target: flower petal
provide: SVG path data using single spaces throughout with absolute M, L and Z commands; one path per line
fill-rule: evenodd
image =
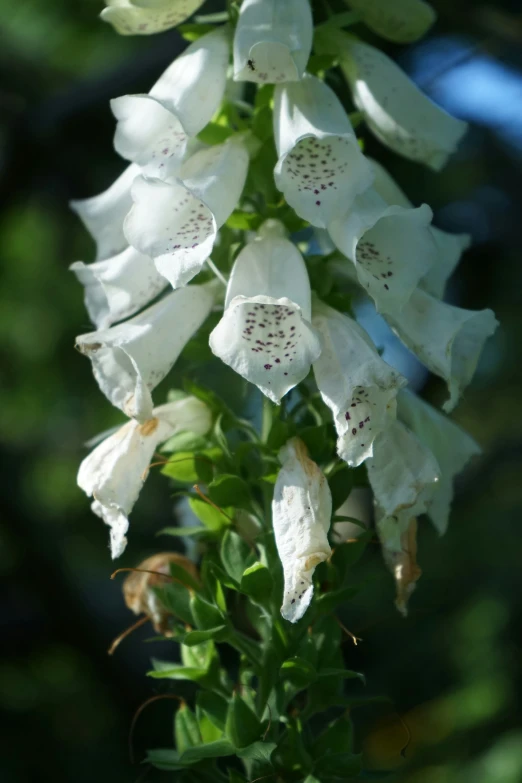
M 348 210 L 356 196 L 368 188 L 373 180 L 373 172 L 361 151 L 345 111 L 335 94 L 328 86 L 315 77 L 306 73 L 301 81 L 289 83 L 276 87 L 274 98 L 274 134 L 279 159 L 274 172 L 276 185 L 300 217 L 319 227 L 326 227 L 331 220 Z
M 97 196 L 82 200 L 75 200 L 70 202 L 70 206 L 78 215 L 96 242 L 97 250 L 96 260 L 106 259 L 122 251 L 127 244 L 123 231 L 123 222 L 126 214 L 132 206 L 131 187 L 134 180 L 139 173 L 139 167 L 131 164 L 108 189 Z
M 294 437 L 278 452 L 282 466 L 275 485 L 272 506 L 273 527 L 278 553 L 284 570 L 284 594 L 281 613 L 284 618 L 294 623 L 301 619 L 309 605 L 313 594 L 312 576 L 316 566 L 330 556 L 331 552 L 327 537 L 332 515 L 332 499 L 326 478 L 316 464 L 309 457 L 302 441 Z
M 453 153 L 467 128 L 466 123 L 452 117 L 426 97 L 397 65 L 383 53 L 373 47 L 346 37 L 346 51 L 341 65 L 352 90 L 354 102 L 363 115 L 369 128 L 380 141 L 394 151 L 409 159 L 421 162 L 437 171 L 444 166 L 449 155 Z
M 276 83 L 286 81 L 296 81 L 302 77 L 311 52 L 313 32 L 313 20 L 308 0 L 287 0 L 283 3 L 263 0 L 243 0 L 234 39 L 234 80 L 264 83 Z
M 91 359 L 95 377 L 102 391 L 112 403 L 127 415 L 143 422 L 152 416 L 152 404 L 151 391 L 169 372 L 185 345 L 207 317 L 213 305 L 213 295 L 209 286 L 189 286 L 172 293 L 130 320 L 116 326 L 77 337 L 77 348 Z
M 373 441 L 388 425 L 395 414 L 395 398 L 400 388 L 407 380 L 381 359 L 369 337 L 357 323 L 321 302 L 317 301 L 314 305 L 313 325 L 322 337 L 322 353 L 313 365 L 316 381 L 323 400 L 332 411 L 338 436 L 337 448 L 339 456 L 354 468 L 373 455 Z
M 103 20 L 112 24 L 116 31 L 123 35 L 146 35 L 164 31 L 176 26 L 189 17 L 203 4 L 204 0 L 107 0 L 108 7 L 103 10 L 100 15 Z
M 433 24 L 436 18 L 436 13 L 430 5 L 422 0 L 393 0 L 392 4 L 389 0 L 345 0 L 349 6 L 361 16 L 363 22 L 375 33 L 388 40 L 398 43 L 409 43 L 417 40 L 423 36 Z
M 90 317 L 98 329 L 104 329 L 116 322 L 127 318 L 145 306 L 165 288 L 168 282 L 157 270 L 152 259 L 141 254 L 131 246 L 121 253 L 109 259 L 88 265 L 78 261 L 70 266 L 85 287 L 85 304 Z
M 498 324 L 491 310 L 471 311 L 443 303 L 418 288 L 401 312 L 392 317 L 388 314 L 386 318 L 395 332 L 405 344 L 429 370 L 446 380 L 450 396 L 442 408 L 449 413 L 456 405 L 462 392 L 472 379 L 484 344 L 487 338 L 493 334 Z
M 452 421 L 416 395 L 404 389 L 398 396 L 398 416 L 413 432 L 418 438 L 434 455 L 441 469 L 441 475 L 439 483 L 428 511 L 430 517 L 439 533 L 443 534 L 447 529 L 453 495 L 453 484 L 455 476 L 462 471 L 471 458 L 481 452 L 473 438 Z
M 374 191 L 370 190 L 357 198 L 353 209 L 344 217 L 332 221 L 328 227 L 330 237 L 341 252 L 354 263 L 359 281 L 373 299 L 379 312 L 393 314 L 401 310 L 436 259 L 436 249 L 430 227 L 432 210 L 425 204 L 415 209 L 408 209 L 398 206 L 388 206 Z
M 376 525 L 385 562 L 395 578 L 396 588 L 396 606 L 403 616 L 407 616 L 407 606 L 409 598 L 415 589 L 416 583 L 422 574 L 416 560 L 417 548 L 417 518 L 405 518 L 399 521 L 395 518 L 388 517 L 378 521 Z

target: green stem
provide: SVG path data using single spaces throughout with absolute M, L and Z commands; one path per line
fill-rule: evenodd
M 262 418 L 261 429 L 261 442 L 266 443 L 272 426 L 273 420 L 273 405 L 271 401 L 265 396 L 263 396 Z

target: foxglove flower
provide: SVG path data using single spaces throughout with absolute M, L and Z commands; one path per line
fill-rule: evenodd
M 453 410 L 466 386 L 470 383 L 476 368 L 484 343 L 494 332 L 498 324 L 491 310 L 471 311 L 447 304 L 418 289 L 412 296 L 401 312 L 386 318 L 396 334 L 430 371 L 444 379 L 447 383 L 450 396 L 442 408 L 447 412 Z
M 480 449 L 474 440 L 456 424 L 413 393 L 403 389 L 398 396 L 398 416 L 412 431 L 423 444 L 431 450 L 439 465 L 441 474 L 437 489 L 428 510 L 428 514 L 439 533 L 443 534 L 447 529 L 453 494 L 453 484 L 455 476 L 462 471 L 471 458 L 480 453 Z
M 388 40 L 398 43 L 409 43 L 417 40 L 425 34 L 435 21 L 436 13 L 430 5 L 422 0 L 372 0 L 344 0 L 348 5 L 359 14 L 363 22 L 375 33 Z
M 114 559 L 122 555 L 127 543 L 126 534 L 129 526 L 128 517 L 137 499 L 143 483 L 146 471 L 157 446 L 178 432 L 190 431 L 203 436 L 211 427 L 211 415 L 206 405 L 194 397 L 186 397 L 153 409 L 151 418 L 141 423 L 130 421 L 98 445 L 90 455 L 82 461 L 78 475 L 78 484 L 88 496 L 93 496 L 92 511 L 110 527 L 111 554 Z
M 98 329 L 105 329 L 114 323 L 129 317 L 146 305 L 168 285 L 168 281 L 158 272 L 152 259 L 141 254 L 132 247 L 129 247 L 121 253 L 108 259 L 87 265 L 82 262 L 76 262 L 70 267 L 85 288 L 85 305 L 91 319 Z
M 95 377 L 102 391 L 112 404 L 119 408 L 128 416 L 144 422 L 151 418 L 153 406 L 151 392 L 168 373 L 186 344 L 210 313 L 214 299 L 212 283 L 201 286 L 190 286 L 173 292 L 128 321 L 109 328 L 79 336 L 76 342 L 78 350 L 91 359 Z
M 232 141 L 197 152 L 184 163 L 179 173 L 179 179 L 172 179 L 167 182 L 153 178 L 137 177 L 132 188 L 132 197 L 134 204 L 125 221 L 125 234 L 130 244 L 142 253 L 153 258 L 159 272 L 176 288 L 185 285 L 198 273 L 209 256 L 216 238 L 218 229 L 227 219 L 238 203 L 246 177 L 248 165 L 248 155 L 242 144 Z
M 384 560 L 394 577 L 396 585 L 396 607 L 403 616 L 407 616 L 407 607 L 408 601 L 416 586 L 416 582 L 422 574 L 417 562 L 417 521 L 415 517 L 406 519 L 398 525 L 396 518 L 386 518 L 377 522 L 377 530 L 382 549 Z
M 430 230 L 435 243 L 436 251 L 436 259 L 430 269 L 420 282 L 420 287 L 434 296 L 441 298 L 443 297 L 447 281 L 459 263 L 462 253 L 470 246 L 471 238 L 468 234 L 452 234 L 432 226 Z M 406 195 L 380 163 L 372 159 L 369 159 L 375 174 L 374 189 L 388 204 L 409 208 L 413 206 Z
M 314 301 L 312 323 L 321 336 L 322 352 L 313 365 L 317 385 L 324 401 L 332 411 L 338 436 L 337 449 L 339 456 L 354 468 L 372 455 L 374 441 L 395 416 L 395 400 L 399 389 L 407 380 L 382 360 L 366 332 L 352 319 L 316 300 Z
M 132 205 L 131 190 L 131 185 L 140 172 L 139 167 L 133 164 L 128 166 L 116 181 L 104 192 L 88 199 L 71 201 L 70 206 L 78 215 L 87 229 L 94 239 L 97 247 L 96 261 L 106 259 L 124 250 L 128 245 L 123 232 L 123 222 Z
M 101 13 L 101 18 L 112 25 L 119 34 L 126 35 L 146 35 L 164 31 L 178 25 L 190 16 L 203 4 L 204 0 L 106 0 L 107 6 Z
M 272 505 L 272 516 L 275 539 L 284 574 L 284 592 L 281 615 L 294 624 L 303 616 L 311 601 L 313 593 L 312 577 L 316 566 L 330 556 L 331 550 L 327 537 L 332 515 L 332 499 L 326 478 L 316 464 L 308 456 L 305 445 L 297 438 L 291 438 L 279 452 L 279 459 L 282 465 L 276 480 Z
M 247 245 L 236 259 L 228 285 L 223 317 L 210 335 L 210 346 L 213 353 L 248 381 L 254 384 L 270 399 L 278 404 L 284 395 L 307 376 L 312 362 L 319 356 L 321 348 L 319 339 L 311 324 L 311 295 L 309 279 L 303 259 L 296 247 L 288 240 L 273 235 L 259 238 Z
M 299 216 L 318 227 L 325 227 L 335 218 L 348 211 L 355 197 L 369 187 L 373 179 L 372 169 L 360 149 L 346 112 L 333 91 L 320 80 L 306 73 L 301 81 L 288 83 L 277 86 L 274 95 L 274 136 L 279 159 L 274 172 L 276 185 Z
M 175 173 L 184 155 L 188 139 L 195 136 L 206 126 L 219 106 L 224 95 L 229 55 L 227 32 L 223 27 L 202 37 L 190 45 L 169 67 L 146 95 L 128 95 L 111 100 L 111 108 L 118 122 L 114 140 L 115 149 L 123 157 L 140 165 L 145 174 L 165 179 L 169 175 Z
M 421 162 L 437 171 L 441 169 L 454 151 L 467 128 L 466 123 L 452 117 L 426 97 L 396 64 L 378 49 L 346 37 L 346 46 L 341 65 L 351 88 L 354 102 L 363 115 L 369 128 L 380 141 L 395 152 L 411 160 Z
M 381 313 L 393 314 L 401 311 L 422 278 L 426 275 L 436 259 L 436 248 L 431 232 L 432 210 L 425 204 L 413 210 L 397 206 L 389 206 L 372 188 L 355 199 L 355 205 L 346 215 L 331 222 L 327 228 L 331 238 L 339 250 L 355 264 L 358 280 L 375 302 L 377 310 Z
M 276 83 L 299 80 L 303 75 L 311 52 L 313 33 L 313 22 L 309 0 L 286 0 L 282 3 L 271 0 L 243 0 L 234 39 L 234 80 L 264 83 Z

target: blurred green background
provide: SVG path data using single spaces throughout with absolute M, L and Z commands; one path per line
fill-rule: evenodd
M 86 197 L 104 190 L 124 167 L 112 150 L 113 121 L 108 102 L 111 97 L 146 90 L 184 45 L 175 31 L 148 38 L 121 38 L 98 19 L 99 0 L 0 0 L 0 255 L 2 260 L 0 294 L 0 443 L 2 448 L 0 550 L 2 646 L 0 652 L 0 708 L 5 719 L 0 739 L 1 783 L 164 780 L 167 776 L 130 765 L 126 741 L 132 716 L 143 700 L 159 691 L 145 675 L 152 650 L 144 628 L 124 643 L 112 659 L 105 652 L 111 640 L 133 620 L 121 598 L 120 584 L 112 581 L 106 531 L 74 481 L 86 440 L 122 419 L 99 393 L 88 362 L 73 349 L 75 335 L 90 330 L 79 285 L 67 270 L 71 261 L 92 259 L 93 244 L 67 206 L 68 199 Z M 393 610 L 393 583 L 383 567 L 378 547 L 370 548 L 355 574 L 369 583 L 343 619 L 363 641 L 356 648 L 347 640 L 347 665 L 367 673 L 367 694 L 388 694 L 391 703 L 354 714 L 368 763 L 375 768 L 400 768 L 399 778 L 410 783 L 515 783 L 522 780 L 521 669 L 520 630 L 522 615 L 522 425 L 521 406 L 522 328 L 522 249 L 520 243 L 522 148 L 522 11 L 520 2 L 439 1 L 434 3 L 440 19 L 427 40 L 406 51 L 389 46 L 388 50 L 437 101 L 474 126 L 450 165 L 439 176 L 387 153 L 366 134 L 367 150 L 388 166 L 415 202 L 428 201 L 435 210 L 437 224 L 450 231 L 469 231 L 475 239 L 450 287 L 450 301 L 467 308 L 494 307 L 502 326 L 487 346 L 477 376 L 454 417 L 483 445 L 484 454 L 460 481 L 450 531 L 440 541 L 426 523 L 420 526 L 419 559 L 423 574 L 406 621 Z M 130 544 L 120 565 L 131 565 L 171 542 L 153 535 L 173 519 L 166 483 L 153 474 L 133 514 Z M 145 747 L 171 744 L 171 703 L 157 703 L 140 720 L 135 738 L 138 758 Z M 411 366 L 411 376 L 429 400 L 439 402 L 443 385 Z M 413 736 L 404 759 L 400 754 L 408 735 L 399 714 Z M 174 655 L 174 645 L 165 644 L 162 656 Z M 221 7 L 207 2 L 204 11 Z

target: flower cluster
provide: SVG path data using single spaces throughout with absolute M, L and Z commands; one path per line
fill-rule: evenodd
M 473 375 L 484 343 L 497 327 L 492 311 L 467 311 L 443 301 L 445 285 L 470 239 L 434 228 L 429 205 L 414 207 L 379 163 L 366 157 L 344 106 L 316 69 L 307 69 L 314 39 L 315 53 L 339 63 L 357 109 L 371 133 L 391 151 L 438 171 L 456 148 L 466 128 L 425 97 L 398 66 L 376 48 L 328 23 L 314 31 L 309 0 L 243 0 L 235 29 L 226 25 L 198 37 L 145 94 L 116 97 L 111 104 L 116 121 L 114 148 L 130 165 L 105 193 L 71 204 L 97 243 L 97 258 L 92 264 L 74 263 L 72 268 L 85 288 L 85 304 L 97 330 L 77 337 L 77 348 L 92 361 L 94 375 L 103 394 L 130 419 L 124 426 L 101 443 L 82 463 L 77 482 L 94 499 L 93 509 L 111 528 L 112 557 L 118 557 L 125 547 L 129 516 L 156 447 L 181 430 L 204 435 L 212 428 L 212 415 L 203 401 L 187 395 L 154 408 L 153 393 L 212 310 L 221 314 L 208 339 L 212 353 L 277 405 L 313 371 L 316 387 L 331 415 L 337 435 L 337 456 L 351 468 L 365 463 L 375 502 L 375 520 L 385 557 L 396 578 L 401 612 L 420 572 L 416 563 L 416 517 L 426 513 L 441 534 L 447 527 L 454 477 L 478 450 L 473 440 L 443 415 L 404 388 L 408 381 L 382 359 L 377 349 L 350 311 L 337 309 L 334 300 L 311 290 L 309 259 L 317 230 L 326 232 L 336 252 L 335 274 L 350 279 L 361 294 L 368 296 L 406 346 L 449 387 L 445 411 L 452 411 Z M 298 437 L 289 439 L 279 452 L 280 463 L 272 503 L 273 530 L 284 573 L 283 617 L 295 623 L 302 617 L 312 599 L 314 568 L 331 555 L 327 536 L 332 516 L 332 500 L 327 480 Z M 152 33 L 177 25 L 202 5 L 198 0 L 110 0 L 102 16 L 121 33 Z M 393 41 L 409 41 L 424 33 L 433 20 L 432 10 L 420 0 L 396 2 L 348 0 L 373 31 Z M 278 202 L 259 207 L 255 177 L 264 169 L 267 144 L 275 150 L 274 180 Z M 257 85 L 256 105 L 230 97 L 247 82 Z M 227 261 L 216 265 L 210 256 L 228 242 Z M 292 241 L 292 226 L 308 230 L 306 241 Z M 269 131 L 260 119 L 272 116 Z

